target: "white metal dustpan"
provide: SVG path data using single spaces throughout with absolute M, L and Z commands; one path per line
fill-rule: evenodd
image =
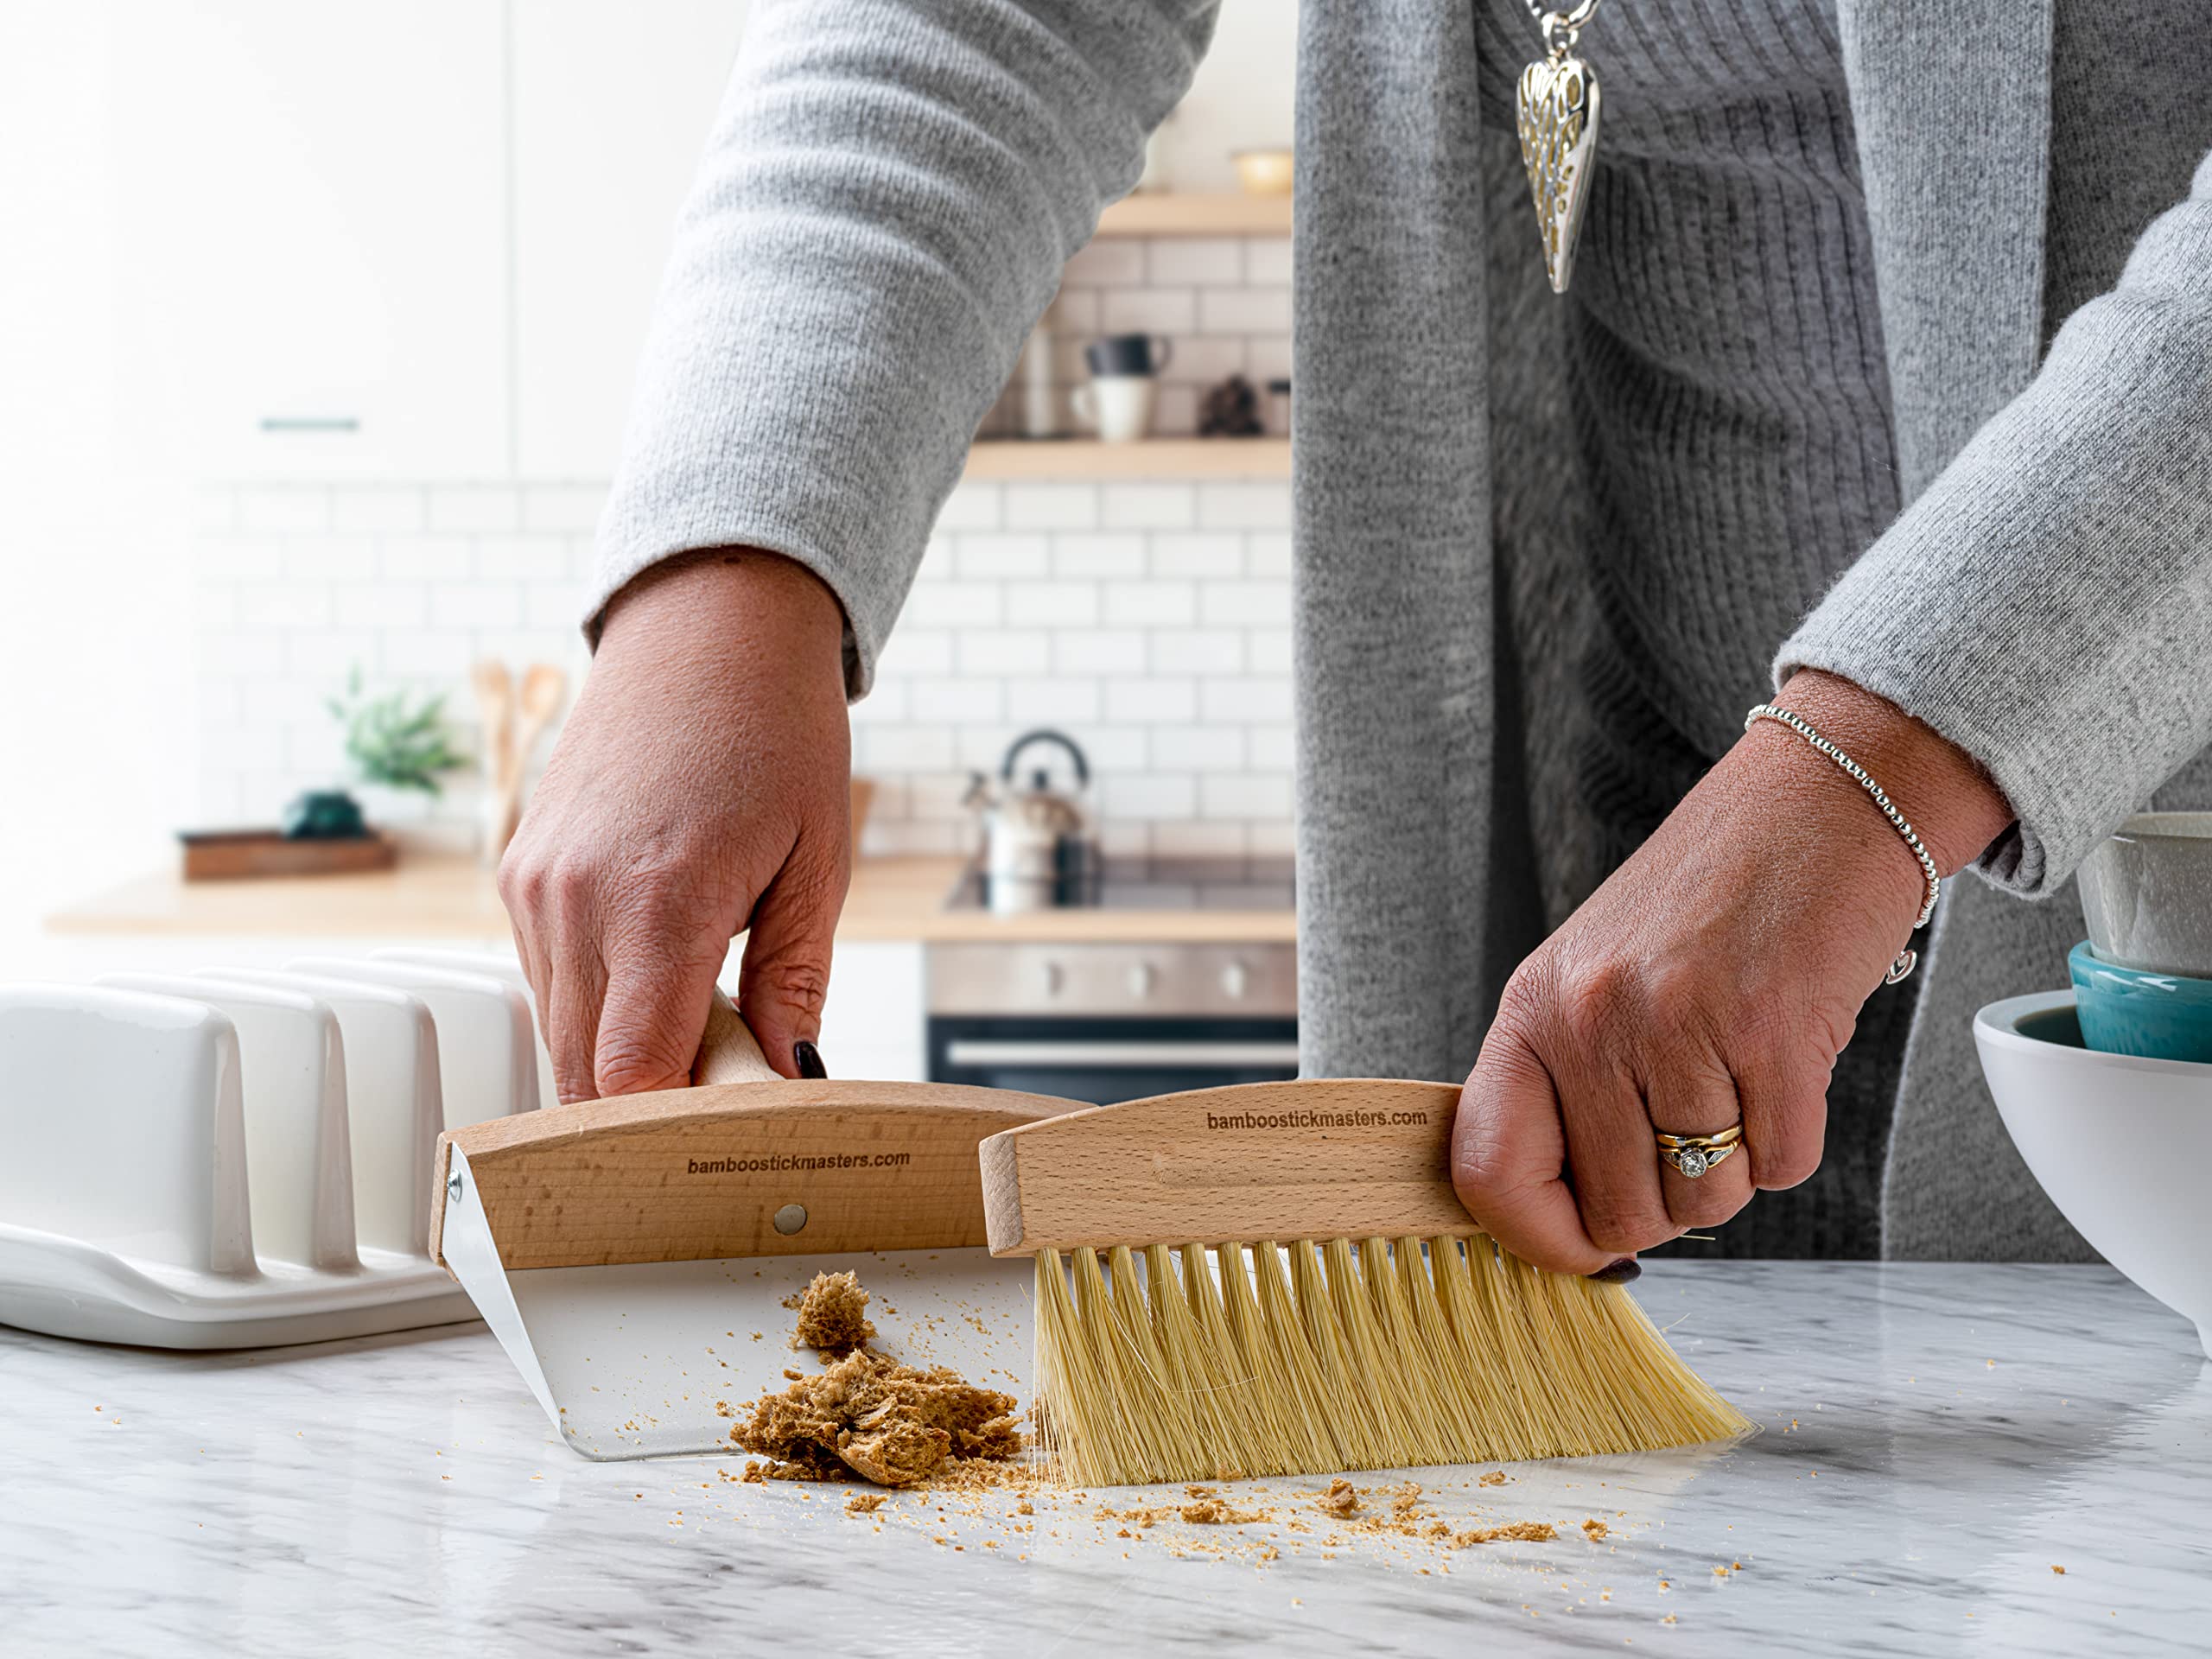
M 795 1315 L 785 1304 L 820 1271 L 854 1270 L 870 1294 L 875 1349 L 909 1364 L 952 1366 L 970 1382 L 1027 1398 L 1033 1332 L 1031 1263 L 988 1254 L 976 1146 L 986 1136 L 1084 1103 L 1007 1091 L 938 1084 L 782 1080 L 768 1068 L 742 1024 L 718 1001 L 696 1074 L 703 1086 L 556 1108 L 450 1131 L 439 1140 L 431 1252 L 457 1276 L 562 1437 L 582 1456 L 602 1460 L 731 1449 L 732 1414 L 818 1362 L 789 1346 Z

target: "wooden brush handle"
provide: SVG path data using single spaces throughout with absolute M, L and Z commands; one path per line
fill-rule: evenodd
M 580 1103 L 488 1121 L 439 1136 L 430 1251 L 441 1262 L 445 1192 L 454 1147 L 463 1151 L 505 1267 L 520 1268 L 766 1255 L 978 1247 L 986 1239 L 976 1148 L 986 1136 L 1082 1106 L 1054 1097 L 948 1084 L 782 1079 L 770 1069 L 741 1016 L 717 994 L 696 1067 L 706 1085 Z
M 1389 1236 L 1468 1236 L 1482 1230 L 1456 1199 L 1449 1178 L 1449 1138 L 1460 1090 L 1457 1084 L 1373 1079 L 1266 1083 L 1186 1092 L 1071 1113 L 1003 1131 L 984 1141 L 980 1151 L 989 1247 L 995 1255 L 1029 1255 L 1047 1248 Z

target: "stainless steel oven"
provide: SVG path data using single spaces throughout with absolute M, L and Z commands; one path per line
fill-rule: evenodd
M 933 944 L 927 951 L 929 1075 L 932 1080 L 1007 1088 L 1101 1103 L 1220 1084 L 1288 1078 L 1297 1076 L 1295 949 L 1292 944 L 990 943 Z

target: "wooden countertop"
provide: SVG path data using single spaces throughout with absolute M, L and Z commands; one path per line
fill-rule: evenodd
M 419 855 L 388 872 L 185 884 L 174 870 L 140 876 L 48 917 L 48 931 L 67 935 L 306 936 L 429 939 L 498 939 L 507 936 L 509 925 L 488 871 L 469 858 Z M 943 906 L 963 867 L 957 857 L 864 858 L 856 865 L 837 935 L 842 940 L 1203 943 L 1287 943 L 1295 938 L 1294 918 L 1290 911 L 1068 910 L 1002 918 L 976 911 L 947 912 Z

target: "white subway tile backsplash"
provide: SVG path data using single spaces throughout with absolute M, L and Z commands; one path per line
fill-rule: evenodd
M 1291 598 L 1287 587 L 1281 582 L 1260 581 L 1209 581 L 1199 583 L 1199 617 L 1205 625 L 1216 627 L 1287 628 L 1291 619 Z
M 328 530 L 330 524 L 330 490 L 325 486 L 257 486 L 241 490 L 238 500 L 238 524 L 244 531 L 255 534 L 311 533 Z
M 595 484 L 550 484 L 527 485 L 523 491 L 521 521 L 524 529 L 534 531 L 589 532 L 596 527 L 607 499 L 607 489 Z
M 1103 238 L 1093 240 L 1069 261 L 1063 273 L 1063 290 L 1084 288 L 1121 287 L 1141 283 L 1145 278 L 1146 245 L 1138 238 Z
M 1268 819 L 1288 817 L 1291 810 L 1291 779 L 1280 773 L 1243 773 L 1208 771 L 1198 778 L 1200 817 L 1209 819 Z
M 1089 483 L 1027 483 L 1005 486 L 1004 497 L 1005 522 L 1011 530 L 1093 530 L 1098 526 L 1098 489 Z
M 1203 529 L 1287 530 L 1290 526 L 1290 492 L 1281 484 L 1254 482 L 1209 482 L 1198 487 L 1198 522 Z
M 1295 766 L 1294 728 L 1288 723 L 1278 724 L 1255 724 L 1247 728 L 1249 754 L 1247 762 L 1252 770 L 1292 774 Z
M 475 575 L 486 581 L 520 582 L 561 579 L 568 574 L 568 543 L 560 536 L 493 534 L 479 537 L 475 543 Z
M 1119 288 L 1107 289 L 1101 296 L 1100 327 L 1103 334 L 1154 334 L 1174 339 L 1192 336 L 1198 327 L 1200 294 L 1185 288 Z
M 1103 684 L 1098 679 L 1071 676 L 1008 680 L 1006 688 L 1007 714 L 1018 723 L 1072 725 L 1095 723 L 1100 720 L 1103 703 Z
M 1163 629 L 1152 637 L 1152 664 L 1159 673 L 1191 675 L 1236 673 L 1244 668 L 1245 640 L 1241 632 L 1222 629 L 1192 630 Z
M 327 586 L 302 582 L 267 582 L 243 586 L 238 594 L 237 613 L 238 627 L 243 631 L 279 635 L 293 630 L 324 627 L 330 624 L 334 607 Z
M 411 537 L 385 537 L 377 544 L 378 570 L 385 579 L 394 581 L 427 581 L 442 582 L 466 580 L 474 573 L 474 547 L 467 537 L 444 535 Z
M 1101 523 L 1109 530 L 1183 530 L 1195 523 L 1196 493 L 1192 486 L 1184 483 L 1116 482 L 1104 486 L 1101 492 Z M 1139 574 L 1136 569 L 1097 574 Z
M 428 516 L 430 528 L 435 531 L 483 531 L 511 530 L 519 526 L 522 511 L 519 492 L 509 485 L 482 484 L 435 486 L 429 492 Z
M 1293 556 L 1293 539 L 1287 530 L 1249 532 L 1245 537 L 1246 570 L 1249 576 L 1280 580 L 1287 582 L 1292 575 Z
M 587 601 L 582 585 L 573 582 L 532 582 L 523 587 L 524 626 L 537 631 L 571 632 L 580 639 Z
M 1006 620 L 1014 626 L 1090 626 L 1098 621 L 1100 603 L 1097 584 L 1082 582 L 1041 582 L 1009 584 L 1006 596 Z
M 1003 503 L 1001 487 L 990 482 L 963 482 L 953 487 L 939 513 L 936 524 L 939 532 L 950 531 L 995 530 L 1001 526 Z
M 927 678 L 914 682 L 912 687 L 912 709 L 917 721 L 965 722 L 1001 721 L 1004 716 L 1005 685 L 1000 677 L 977 677 Z
M 330 527 L 336 531 L 364 533 L 404 533 L 422 531 L 426 520 L 425 492 L 416 486 L 338 486 L 330 493 Z
M 1192 818 L 1197 815 L 1197 779 L 1187 773 L 1129 772 L 1111 772 L 1099 779 L 1098 793 L 1108 817 L 1154 820 Z
M 950 725 L 917 723 L 868 725 L 855 731 L 855 765 L 862 772 L 911 775 L 952 769 L 956 765 L 956 732 Z
M 1179 238 L 1152 239 L 1147 247 L 1147 277 L 1154 285 L 1237 285 L 1244 281 L 1244 239 L 1237 238 Z
M 1287 334 L 1292 327 L 1292 290 L 1287 287 L 1211 289 L 1198 293 L 1198 328 L 1206 334 Z
M 1252 672 L 1270 675 L 1288 675 L 1294 668 L 1293 637 L 1288 626 L 1273 628 L 1256 628 L 1248 637 L 1247 663 Z
M 1185 677 L 1152 677 L 1144 678 L 1108 682 L 1106 688 L 1108 717 L 1114 721 L 1155 724 L 1189 721 L 1198 716 L 1198 683 Z
M 1291 680 L 1287 677 L 1253 676 L 1239 678 L 1217 678 L 1203 681 L 1200 690 L 1200 709 L 1208 721 L 1235 721 L 1250 724 L 1269 721 L 1286 721 L 1292 719 L 1294 705 Z
M 954 539 L 954 563 L 958 576 L 966 579 L 1034 579 L 1045 577 L 1051 569 L 1051 550 L 1048 538 L 1040 533 L 963 532 Z
M 927 626 L 920 618 L 912 616 L 911 603 L 908 615 L 883 644 L 878 657 L 878 680 L 910 680 L 929 676 L 947 677 L 953 672 L 955 633 L 945 628 Z
M 282 571 L 282 544 L 276 540 L 219 533 L 200 538 L 197 544 L 196 565 L 200 579 L 274 580 Z
M 1058 673 L 1110 676 L 1141 676 L 1148 671 L 1148 635 L 1137 629 L 1062 631 L 1054 636 L 1053 669 Z
M 1109 584 L 1104 592 L 1103 619 L 1111 626 L 1173 627 L 1191 626 L 1196 616 L 1196 585 L 1187 582 L 1145 581 Z
M 1146 538 L 1133 533 L 1063 533 L 1052 537 L 1053 574 L 1061 578 L 1133 578 L 1146 574 Z M 1115 492 L 1109 491 L 1107 498 L 1111 500 Z
M 431 590 L 431 625 L 438 629 L 512 629 L 521 626 L 521 595 L 513 582 L 472 582 L 437 583 Z
M 960 580 L 918 584 L 910 591 L 898 630 L 894 630 L 890 643 L 894 645 L 901 632 L 908 628 L 945 629 L 998 626 L 1003 619 L 1003 590 L 998 582 Z
M 1243 573 L 1246 553 L 1242 537 L 1229 531 L 1159 535 L 1152 538 L 1152 574 L 1160 577 L 1190 578 L 1236 576 Z
M 1041 628 L 965 630 L 957 637 L 956 658 L 960 673 L 970 677 L 993 677 L 995 680 L 1013 677 L 1041 675 L 1049 671 L 1051 652 L 1050 634 Z
M 1158 770 L 1201 772 L 1238 769 L 1244 766 L 1248 745 L 1242 727 L 1188 724 L 1159 727 L 1153 731 L 1151 744 L 1152 765 Z
M 1289 286 L 1293 279 L 1293 242 L 1289 237 L 1249 238 L 1245 248 L 1245 280 L 1255 285 Z

